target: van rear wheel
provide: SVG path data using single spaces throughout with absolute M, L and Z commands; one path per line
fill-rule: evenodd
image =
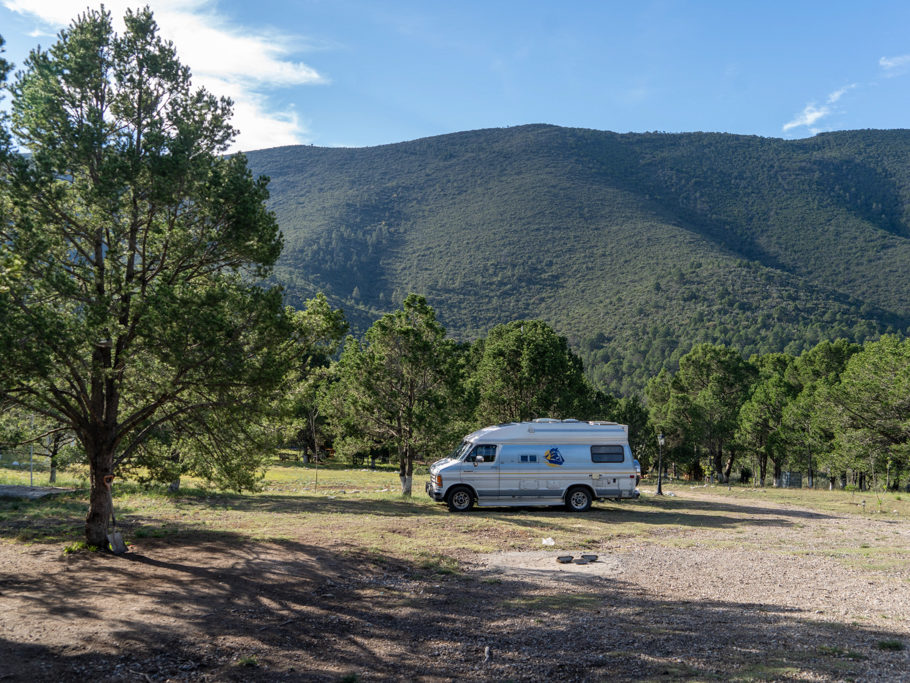
M 447 496 L 447 503 L 450 510 L 456 512 L 464 512 L 468 511 L 473 507 L 474 499 L 472 492 L 466 487 L 460 486 L 452 489 Z
M 566 506 L 570 511 L 577 512 L 584 512 L 590 509 L 592 502 L 592 497 L 589 491 L 582 487 L 576 487 L 569 490 L 566 496 Z

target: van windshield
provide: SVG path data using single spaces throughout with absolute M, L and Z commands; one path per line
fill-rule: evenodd
M 472 443 L 467 441 L 463 441 L 457 446 L 449 456 L 449 458 L 456 460 L 462 460 L 465 456 L 471 449 L 473 445 Z

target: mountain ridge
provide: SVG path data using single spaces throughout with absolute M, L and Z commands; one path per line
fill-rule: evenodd
M 466 340 L 482 336 L 494 325 L 521 318 L 541 318 L 554 326 L 582 355 L 592 379 L 605 389 L 630 394 L 662 366 L 671 367 L 695 342 L 712 341 L 736 345 L 746 353 L 788 349 L 797 352 L 823 338 L 842 336 L 859 341 L 890 331 L 906 332 L 910 315 L 910 131 L 846 131 L 796 141 L 716 133 L 617 133 L 534 124 L 520 127 L 477 130 L 367 148 L 284 147 L 247 153 L 252 170 L 270 176 L 271 205 L 285 234 L 286 247 L 273 276 L 286 287 L 288 302 L 297 305 L 320 289 L 343 309 L 360 332 L 384 311 L 395 309 L 410 290 L 425 295 L 453 336 Z

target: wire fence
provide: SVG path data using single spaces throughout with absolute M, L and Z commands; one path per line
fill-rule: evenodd
M 51 460 L 41 448 L 25 446 L 8 447 L 4 446 L 0 448 L 0 483 L 7 483 L 26 484 L 36 486 L 45 486 L 55 484 L 51 479 L 52 471 Z M 57 467 L 57 473 L 61 472 L 65 467 Z

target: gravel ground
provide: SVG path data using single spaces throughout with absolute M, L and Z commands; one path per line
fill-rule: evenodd
M 539 551 L 457 556 L 460 570 L 447 573 L 306 536 L 283 543 L 254 542 L 222 534 L 144 540 L 123 557 L 94 554 L 61 555 L 59 546 L 0 542 L 0 680 L 316 680 L 489 681 L 706 680 L 910 680 L 910 525 L 884 516 L 846 516 L 687 492 L 693 506 L 725 513 L 712 524 L 653 528 L 647 537 L 612 538 L 595 551 L 554 546 Z M 598 560 L 585 565 L 556 563 L 556 555 L 596 552 Z

